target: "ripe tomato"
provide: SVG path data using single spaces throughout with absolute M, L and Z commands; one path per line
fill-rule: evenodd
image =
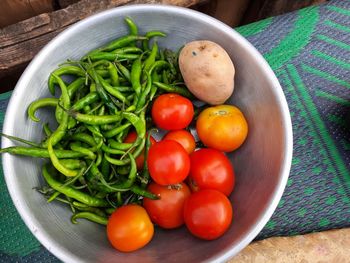
M 185 223 L 188 229 L 193 235 L 206 240 L 212 240 L 218 238 L 226 232 L 232 221 L 232 207 L 228 198 L 222 193 L 218 191 L 206 189 L 192 194 L 185 202 L 184 209 L 184 217 Z
M 144 149 L 136 159 L 137 168 L 138 170 L 142 170 L 143 169 L 144 161 Z M 137 133 L 135 131 L 131 131 L 124 140 L 125 143 L 131 143 L 135 142 L 135 141 L 137 137 Z M 156 143 L 156 140 L 151 136 L 150 135 L 150 139 L 151 145 L 152 145 Z
M 188 177 L 189 181 L 189 185 L 192 191 L 198 191 L 202 189 L 214 189 L 219 191 L 229 196 L 233 190 L 235 182 L 235 176 L 233 166 L 229 159 L 221 152 L 217 150 L 208 148 L 204 148 L 194 152 L 190 156 L 191 163 L 190 164 L 190 173 Z
M 195 150 L 196 145 L 195 140 L 193 136 L 189 131 L 185 130 L 173 130 L 175 131 L 170 131 L 164 136 L 163 140 L 172 140 L 176 141 L 182 145 L 189 155 L 190 154 Z
M 167 130 L 175 130 L 182 129 L 188 126 L 192 120 L 194 114 L 194 110 L 192 102 L 188 99 L 184 97 L 177 94 L 172 93 L 168 93 L 159 96 L 155 101 L 152 107 L 152 118 L 157 127 Z
M 150 175 L 155 182 L 161 185 L 167 185 L 176 184 L 182 182 L 187 176 L 189 172 L 190 168 L 190 158 L 185 149 L 177 142 L 170 140 L 163 140 L 151 146 L 149 150 L 147 163 L 149 169 Z
M 248 132 L 248 125 L 246 120 L 243 114 L 237 107 L 229 105 L 221 105 L 217 106 L 210 107 L 202 111 L 199 115 L 196 124 L 196 128 L 198 135 L 200 139 L 206 146 L 220 150 L 225 152 L 229 152 L 234 150 L 241 146 L 245 140 L 247 136 Z
M 148 244 L 152 238 L 154 233 L 154 227 L 145 209 L 138 205 L 126 205 L 119 208 L 113 212 L 108 221 L 107 228 L 107 236 L 109 240 L 113 247 L 123 252 L 130 252 L 141 248 Z
M 183 209 L 185 200 L 189 197 L 191 193 L 189 188 L 186 184 L 182 183 L 175 185 L 167 186 L 163 186 L 155 183 L 151 183 L 148 187 L 147 190 L 159 196 L 161 199 L 154 200 L 147 198 L 143 198 L 143 205 L 147 212 L 153 222 L 163 228 L 169 229 L 176 228 L 184 224 Z

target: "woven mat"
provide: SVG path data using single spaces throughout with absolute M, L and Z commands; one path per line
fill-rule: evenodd
M 350 1 L 329 1 L 328 4 L 304 9 L 296 12 L 260 21 L 237 29 L 245 37 L 262 53 L 271 66 L 281 83 L 291 111 L 294 137 L 294 150 L 291 174 L 284 194 L 274 215 L 256 239 L 282 235 L 285 236 L 350 226 L 350 57 Z M 56 258 L 40 245 L 23 223 L 12 203 L 0 169 L 0 262 L 59 262 Z M 2 126 L 3 119 L 10 93 L 0 94 L 0 125 Z

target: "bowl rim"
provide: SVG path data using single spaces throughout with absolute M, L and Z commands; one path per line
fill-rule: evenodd
M 54 48 L 71 35 L 82 26 L 92 24 L 101 17 L 115 13 L 125 12 L 139 10 L 154 11 L 165 11 L 192 16 L 199 20 L 209 22 L 218 27 L 226 34 L 231 35 L 241 43 L 243 47 L 253 54 L 256 59 L 274 87 L 273 91 L 279 100 L 285 136 L 284 140 L 285 150 L 284 156 L 281 167 L 280 176 L 276 189 L 269 202 L 266 209 L 258 219 L 256 224 L 252 226 L 247 235 L 240 240 L 234 248 L 228 248 L 222 251 L 212 262 L 223 262 L 230 259 L 244 248 L 256 237 L 266 224 L 271 217 L 277 206 L 281 198 L 288 180 L 292 160 L 293 146 L 293 139 L 291 118 L 287 102 L 283 91 L 277 78 L 267 62 L 251 43 L 229 26 L 218 20 L 208 15 L 183 7 L 169 5 L 151 4 L 133 4 L 135 5 L 121 6 L 103 11 L 88 17 L 70 26 L 60 33 L 44 46 L 28 65 L 16 85 L 14 89 L 7 108 L 4 121 L 3 130 L 5 134 L 13 129 L 14 122 L 9 117 L 16 108 L 16 99 L 17 95 L 24 91 L 29 80 L 32 70 L 36 69 L 48 52 Z M 17 210 L 25 224 L 42 245 L 58 258 L 65 262 L 83 262 L 83 260 L 61 246 L 47 233 L 39 228 L 40 224 L 31 214 L 30 210 L 26 204 L 25 200 L 18 189 L 16 181 L 10 174 L 10 167 L 7 163 L 8 155 L 4 154 L 2 159 L 5 181 L 13 202 Z M 2 137 L 2 148 L 7 147 L 11 145 L 10 141 Z

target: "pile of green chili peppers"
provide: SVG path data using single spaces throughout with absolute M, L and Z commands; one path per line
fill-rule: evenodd
M 165 33 L 158 31 L 151 31 L 139 36 L 137 25 L 128 16 L 125 21 L 129 29 L 129 35 L 123 36 L 87 54 L 78 61 L 67 61 L 51 73 L 48 82 L 48 87 L 52 95 L 55 95 L 55 88 L 60 88 L 60 98 L 42 98 L 31 103 L 28 109 L 28 115 L 35 123 L 40 121 L 35 114 L 38 109 L 45 107 L 54 107 L 58 127 L 52 131 L 47 123 L 42 126 L 46 136 L 42 142 L 36 143 L 4 134 L 3 136 L 30 145 L 28 146 L 17 146 L 1 149 L 0 153 L 8 153 L 50 159 L 42 168 L 42 173 L 47 185 L 37 189 L 51 202 L 55 200 L 68 204 L 73 213 L 71 220 L 74 224 L 78 218 L 84 218 L 94 222 L 106 225 L 109 216 L 117 207 L 131 203 L 140 203 L 143 197 L 158 199 L 155 195 L 146 190 L 150 178 L 147 167 L 147 156 L 150 145 L 150 131 L 152 127 L 152 120 L 148 117 L 152 101 L 160 94 L 170 92 L 193 98 L 191 94 L 184 85 L 178 65 L 178 53 L 160 49 L 154 37 L 166 37 Z M 142 153 L 146 156 L 143 170 L 137 171 L 135 159 Z M 124 139 L 131 130 L 137 131 L 137 139 L 132 143 L 125 143 Z

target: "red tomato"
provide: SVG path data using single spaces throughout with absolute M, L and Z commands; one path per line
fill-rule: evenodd
M 213 240 L 223 235 L 229 227 L 232 221 L 232 207 L 228 198 L 222 193 L 216 190 L 212 190 L 206 189 L 192 194 L 185 202 L 184 209 L 184 217 L 185 223 L 188 229 L 193 235 L 206 240 Z
M 204 148 L 194 152 L 190 156 L 191 164 L 190 164 L 189 185 L 192 191 L 197 191 L 203 189 L 214 189 L 219 191 L 229 196 L 233 190 L 235 182 L 235 178 L 234 169 L 232 164 L 228 158 L 221 152 L 217 150 L 208 148 Z
M 143 169 L 144 161 L 144 149 L 136 159 L 137 168 L 138 170 L 142 170 Z M 125 143 L 131 143 L 135 142 L 135 141 L 137 137 L 137 133 L 135 131 L 131 131 L 124 140 Z M 152 145 L 156 143 L 156 140 L 151 136 L 150 135 L 150 139 L 151 145 Z
M 155 101 L 152 107 L 152 118 L 157 127 L 167 130 L 175 130 L 182 129 L 188 126 L 192 120 L 194 114 L 194 110 L 192 102 L 188 99 L 180 95 L 171 93 L 167 93 L 159 96 Z
M 148 187 L 147 190 L 159 196 L 161 198 L 158 200 L 154 200 L 147 198 L 143 198 L 143 205 L 147 212 L 153 222 L 163 228 L 169 229 L 176 228 L 184 224 L 183 209 L 185 200 L 189 197 L 191 193 L 189 188 L 186 184 L 182 183 L 170 186 L 163 186 L 155 183 L 151 183 Z
M 154 227 L 145 209 L 138 205 L 127 205 L 119 208 L 113 212 L 108 221 L 107 228 L 107 236 L 109 240 L 113 247 L 123 252 L 130 252 L 141 248 L 148 244 L 152 238 L 154 233 Z
M 195 149 L 196 145 L 195 140 L 193 136 L 189 131 L 185 130 L 173 130 L 175 131 L 170 131 L 164 136 L 163 140 L 172 140 L 176 141 L 181 144 L 188 153 L 189 154 L 191 154 Z
M 157 143 L 150 147 L 147 162 L 150 174 L 150 175 L 155 182 L 161 185 L 167 185 L 176 184 L 182 182 L 187 176 L 189 172 L 190 168 L 190 158 L 185 149 L 178 143 L 174 141 L 170 140 L 164 140 Z

